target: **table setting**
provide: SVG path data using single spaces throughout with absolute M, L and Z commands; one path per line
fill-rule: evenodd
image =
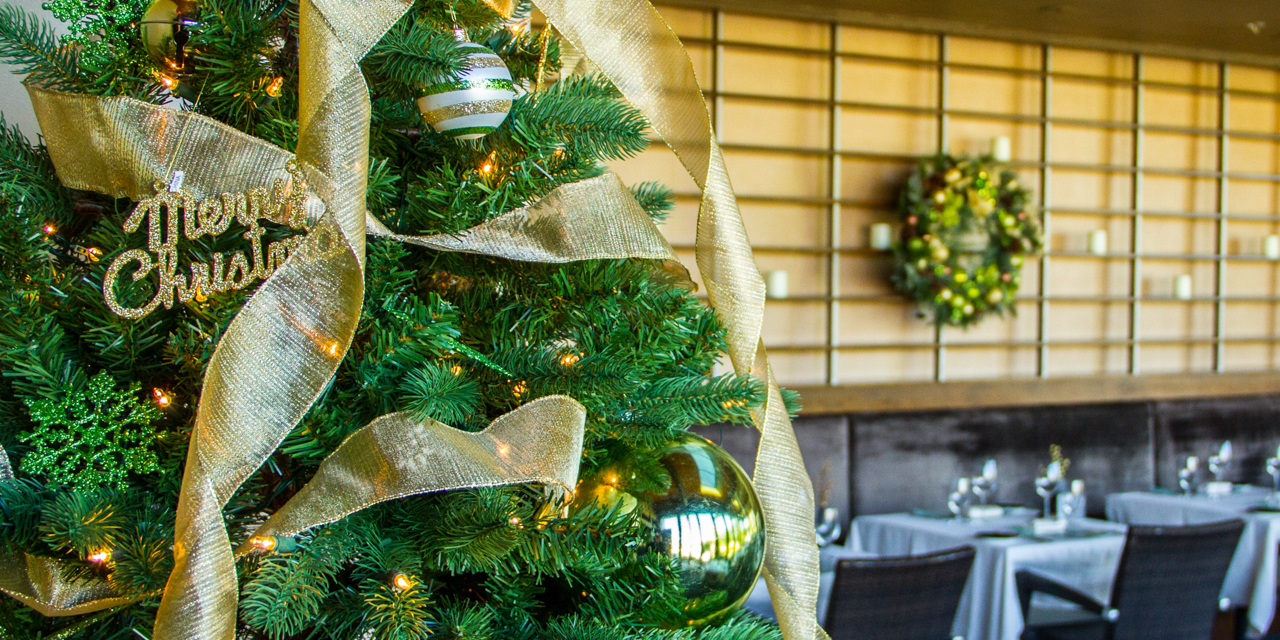
M 986 461 L 976 475 L 957 478 L 947 496 L 946 510 L 917 509 L 911 512 L 860 516 L 854 520 L 844 545 L 830 544 L 831 526 L 820 521 L 816 527 L 822 547 L 818 620 L 825 620 L 836 563 L 843 558 L 865 558 L 922 555 L 972 544 L 977 554 L 957 612 L 952 635 L 969 639 L 1016 640 L 1025 625 L 1019 605 L 1014 574 L 1021 569 L 1033 569 L 1107 602 L 1127 530 L 1124 525 L 1085 517 L 1084 482 L 1066 478 L 1070 463 L 1055 446 L 1041 476 L 1034 480 L 1045 510 L 994 503 L 1000 479 L 995 460 Z M 773 616 L 767 592 L 761 580 L 745 607 L 766 616 Z
M 1106 512 L 1110 520 L 1127 524 L 1180 526 L 1202 524 L 1237 518 L 1244 519 L 1245 528 L 1224 582 L 1221 597 L 1234 607 L 1248 607 L 1248 622 L 1252 634 L 1264 634 L 1271 626 L 1275 617 L 1277 578 L 1277 552 L 1280 545 L 1280 446 L 1266 462 L 1271 488 L 1234 483 L 1229 480 L 1234 458 L 1231 442 L 1226 440 L 1208 460 L 1208 470 L 1213 479 L 1206 481 L 1199 456 L 1187 456 L 1178 474 L 1179 485 L 1177 490 L 1162 489 L 1114 494 L 1107 497 Z

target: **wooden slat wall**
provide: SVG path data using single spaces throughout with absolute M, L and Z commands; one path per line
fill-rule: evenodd
M 711 105 L 760 269 L 789 272 L 790 298 L 770 301 L 764 330 L 775 370 L 783 385 L 811 386 L 877 383 L 1261 371 L 1277 369 L 1278 263 L 1255 254 L 1263 236 L 1280 232 L 1280 72 L 1274 69 L 1104 51 L 678 8 L 659 9 L 684 39 Z M 996 135 L 1012 139 L 1013 166 L 1043 205 L 1048 253 L 1025 269 L 1017 318 L 991 319 L 968 331 L 936 331 L 887 285 L 889 258 L 867 247 L 867 225 L 892 219 L 896 189 L 918 156 L 939 151 L 985 153 Z M 656 143 L 650 151 L 614 167 L 629 182 L 660 179 L 683 194 L 665 232 L 691 266 L 697 202 L 693 184 L 666 148 Z M 1085 236 L 1092 230 L 1107 230 L 1111 247 L 1104 257 L 1082 251 Z M 1194 279 L 1192 300 L 1173 300 L 1172 280 L 1185 273 Z

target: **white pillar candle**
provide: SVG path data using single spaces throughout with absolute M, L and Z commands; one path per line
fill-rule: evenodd
M 869 244 L 872 249 L 882 251 L 891 249 L 893 242 L 893 228 L 891 224 L 887 223 L 874 223 L 869 226 Z
M 1109 249 L 1108 234 L 1106 230 L 1094 230 L 1089 233 L 1088 246 L 1089 252 L 1094 255 L 1102 256 L 1107 254 Z
M 765 271 L 764 277 L 766 286 L 766 294 L 768 298 L 775 299 L 784 299 L 788 297 L 788 272 L 784 270 Z
M 1187 274 L 1181 274 L 1176 277 L 1174 281 L 1174 298 L 1181 300 L 1188 300 L 1192 298 L 1193 292 L 1193 281 L 1191 275 Z
M 991 154 L 996 162 L 1005 163 L 1011 161 L 1011 141 L 1009 137 L 1005 136 L 992 138 L 991 143 Z
M 1196 471 L 1198 468 L 1198 463 L 1199 461 L 1198 456 L 1187 456 L 1185 468 L 1190 471 Z
M 1267 235 L 1263 241 L 1263 254 L 1267 259 L 1276 260 L 1280 259 L 1280 235 Z

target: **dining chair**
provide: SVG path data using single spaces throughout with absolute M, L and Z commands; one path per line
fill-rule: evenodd
M 1210 640 L 1216 613 L 1222 605 L 1219 598 L 1224 579 L 1244 527 L 1243 520 L 1237 519 L 1197 526 L 1130 526 L 1112 588 L 1109 607 L 1089 596 L 1031 570 L 1017 571 L 1015 578 L 1024 620 L 1032 620 L 1031 595 L 1038 592 L 1065 600 L 1078 606 L 1088 614 L 1084 620 L 1053 624 L 1028 625 L 1021 640 Z
M 974 560 L 975 550 L 971 545 L 926 555 L 859 559 L 842 559 L 837 562 L 825 627 L 832 640 L 950 640 L 957 608 Z

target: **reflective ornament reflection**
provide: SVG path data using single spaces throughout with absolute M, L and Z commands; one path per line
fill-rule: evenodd
M 685 600 L 680 608 L 683 619 L 677 623 L 653 621 L 666 628 L 697 627 L 722 621 L 742 606 L 756 583 L 764 559 L 765 535 L 761 505 L 746 473 L 723 449 L 689 432 L 655 452 L 644 452 L 645 457 L 654 456 L 667 477 L 655 486 L 631 488 L 642 484 L 623 460 L 579 481 L 574 504 L 579 506 L 595 502 L 607 508 L 621 502 L 623 511 L 640 510 L 643 521 L 653 527 L 655 550 L 669 554 L 677 561 Z
M 198 27 L 199 9 L 196 0 L 153 0 L 139 23 L 141 38 L 144 47 L 153 60 L 170 73 L 180 74 L 190 71 L 192 53 L 189 49 L 192 28 Z

